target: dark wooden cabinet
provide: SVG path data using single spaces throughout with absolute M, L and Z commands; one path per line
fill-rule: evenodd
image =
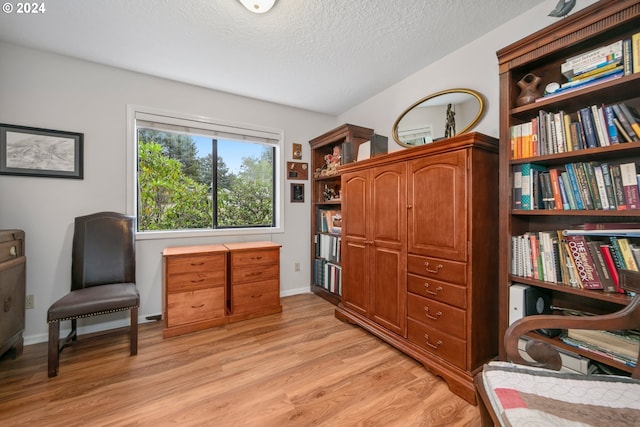
M 25 322 L 26 264 L 26 259 L 24 249 L 24 232 L 20 230 L 0 230 L 0 352 L 0 356 L 11 350 L 13 358 L 20 355 L 23 350 Z
M 358 221 L 343 221 L 343 269 L 344 279 L 343 300 L 345 306 L 371 319 L 380 325 L 400 335 L 405 335 L 406 314 L 405 310 L 406 286 L 406 164 L 402 162 L 344 174 L 341 179 L 344 198 L 342 211 L 344 217 L 358 218 Z
M 446 380 L 452 390 L 468 401 L 475 402 L 473 375 L 498 352 L 496 329 L 498 320 L 497 295 L 498 173 L 498 145 L 496 140 L 478 133 L 470 133 L 420 147 L 400 151 L 357 163 L 342 169 L 343 205 L 343 271 L 344 279 L 342 301 L 335 310 L 338 318 L 357 324 L 403 351 Z
M 580 108 L 623 102 L 640 109 L 640 73 L 624 75 L 618 78 L 543 98 L 529 104 L 518 105 L 517 99 L 520 95 L 519 81 L 529 74 L 540 77 L 540 89 L 552 82 L 564 83 L 566 79 L 561 74 L 561 64 L 568 59 L 621 40 L 628 39 L 640 31 L 640 1 L 634 0 L 616 1 L 604 0 L 587 7 L 552 25 L 526 37 L 498 51 L 500 83 L 500 177 L 499 276 L 499 322 L 498 337 L 502 338 L 509 325 L 509 288 L 514 283 L 525 284 L 549 293 L 552 306 L 600 314 L 618 310 L 629 302 L 629 296 L 597 290 L 587 290 L 513 274 L 512 265 L 512 238 L 528 233 L 573 228 L 576 224 L 593 223 L 640 222 L 640 210 L 564 209 L 515 209 L 513 195 L 514 170 L 517 166 L 529 163 L 548 168 L 563 168 L 566 164 L 580 162 L 607 162 L 611 164 L 629 162 L 640 164 L 640 143 L 634 142 L 523 157 L 512 154 L 511 131 L 513 126 L 529 122 L 543 111 L 554 113 L 564 112 L 574 116 Z M 631 367 L 586 350 L 566 345 L 558 338 L 547 338 L 537 333 L 536 337 L 564 350 L 631 373 Z M 504 348 L 500 345 L 500 358 L 506 358 Z

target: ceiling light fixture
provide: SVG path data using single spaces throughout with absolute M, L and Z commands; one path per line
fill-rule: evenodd
M 256 13 L 264 13 L 270 10 L 273 6 L 276 0 L 239 0 L 247 10 Z

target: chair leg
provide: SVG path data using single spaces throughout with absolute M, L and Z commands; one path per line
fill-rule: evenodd
M 130 310 L 131 314 L 130 327 L 130 355 L 137 355 L 138 333 L 138 308 L 136 307 Z
M 70 339 L 73 341 L 77 341 L 77 320 L 78 319 L 74 318 L 72 319 L 71 320 L 71 333 L 69 336 L 73 337 Z
M 53 321 L 49 323 L 48 353 L 48 376 L 53 377 L 57 376 L 59 364 L 59 333 L 60 321 Z

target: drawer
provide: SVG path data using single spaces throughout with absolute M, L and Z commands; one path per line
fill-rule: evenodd
M 17 230 L 2 230 L 0 233 L 0 262 L 2 262 L 24 256 L 24 232 Z
M 407 267 L 408 273 L 419 275 L 461 285 L 466 285 L 466 263 L 455 262 L 436 258 L 413 255 L 409 254 L 407 261 Z
M 215 288 L 167 294 L 166 323 L 167 327 L 172 327 L 180 325 L 224 317 L 225 315 L 225 300 L 224 287 L 219 287 Z
M 279 248 L 275 249 L 265 250 L 252 250 L 231 252 L 231 262 L 232 268 L 240 268 L 248 264 L 252 265 L 279 264 Z
M 466 341 L 454 337 L 448 334 L 429 327 L 411 319 L 408 319 L 408 340 L 417 345 L 429 353 L 433 354 L 464 370 L 466 369 Z
M 166 287 L 167 292 L 178 292 L 201 289 L 216 287 L 224 287 L 225 283 L 225 273 L 223 269 L 222 271 L 215 271 L 185 274 L 175 274 L 167 278 Z
M 235 266 L 231 272 L 231 278 L 232 284 L 250 282 L 255 282 L 273 279 L 279 280 L 279 264 L 273 264 L 271 265 L 259 265 Z
M 467 308 L 466 291 L 466 287 L 455 285 L 445 282 L 412 274 L 409 274 L 407 281 L 408 291 L 420 295 L 464 309 Z
M 226 268 L 224 255 L 201 255 L 197 256 L 172 256 L 166 257 L 166 268 L 168 278 L 176 274 L 180 275 L 186 273 L 200 273 L 216 271 L 220 273 L 223 279 Z
M 454 307 L 410 293 L 408 295 L 408 316 L 413 319 L 444 333 L 449 334 L 461 339 L 466 339 L 466 311 Z
M 280 305 L 279 286 L 279 280 L 275 279 L 262 282 L 252 283 L 245 283 L 232 286 L 232 314 L 237 314 L 251 312 L 266 308 L 272 307 Z

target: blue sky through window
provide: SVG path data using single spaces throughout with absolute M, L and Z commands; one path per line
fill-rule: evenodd
M 235 173 L 239 172 L 243 157 L 250 157 L 259 158 L 264 148 L 264 145 L 256 143 L 240 142 L 218 139 L 218 155 L 222 157 L 225 163 L 231 172 Z M 196 145 L 198 157 L 205 157 L 210 154 L 212 150 L 211 141 L 211 137 L 204 137 L 191 135 L 192 138 Z

